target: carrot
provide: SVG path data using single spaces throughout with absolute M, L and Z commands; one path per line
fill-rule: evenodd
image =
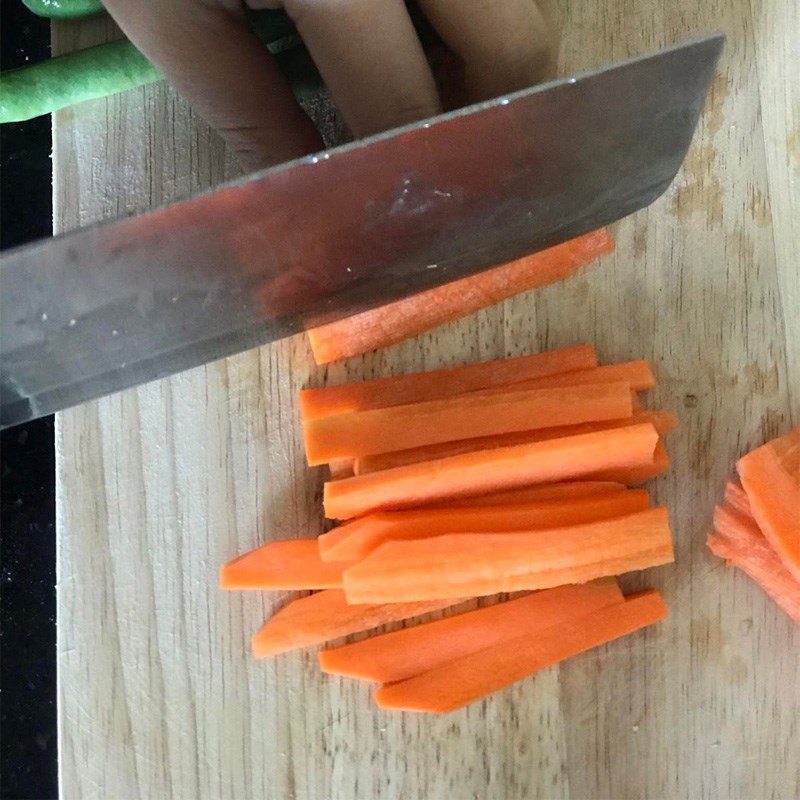
M 769 445 L 776 457 L 787 471 L 800 482 L 800 428 L 797 429 L 770 441 Z
M 378 627 L 391 622 L 419 616 L 457 604 L 458 600 L 438 600 L 419 603 L 403 603 L 387 605 L 351 605 L 346 602 L 344 594 L 341 590 L 328 590 L 312 594 L 289 603 L 270 619 L 252 639 L 253 653 L 257 659 L 308 646 Z
M 305 421 L 303 426 L 306 454 L 309 465 L 317 465 L 338 459 L 362 456 L 474 437 L 495 435 L 518 431 L 631 417 L 632 411 L 629 383 L 605 384 L 503 392 L 486 396 L 476 393 L 445 399 L 324 417 Z
M 548 628 L 565 623 L 603 607 L 622 602 L 624 598 L 615 579 L 608 578 L 581 585 L 563 586 L 526 595 L 515 599 L 366 639 L 339 647 L 320 651 L 319 659 L 322 672 L 385 683 L 405 679 L 491 646 L 519 638 L 521 630 L 530 636 L 537 636 Z
M 753 516 L 767 540 L 795 579 L 800 581 L 800 427 L 797 430 L 752 451 L 738 461 L 737 466 L 742 485 L 747 494 Z
M 593 345 L 583 344 L 529 355 L 425 372 L 390 377 L 339 386 L 305 389 L 299 394 L 301 414 L 306 419 L 451 397 L 472 391 L 509 384 L 523 380 L 589 368 L 598 365 Z
M 734 481 L 729 481 L 726 486 L 725 493 L 725 503 L 738 512 L 752 518 L 752 511 L 746 493 L 740 484 Z
M 602 469 L 592 473 L 587 476 L 594 480 L 611 481 L 619 482 L 631 486 L 635 486 L 653 478 L 665 471 L 669 466 L 669 457 L 663 442 L 660 439 L 655 448 L 652 458 L 648 464 L 629 467 Z
M 633 391 L 642 391 L 652 388 L 655 384 L 655 378 L 648 362 L 642 360 L 594 367 L 562 374 L 557 374 L 519 381 L 509 387 L 518 389 L 549 388 L 607 383 L 614 383 L 625 382 L 630 384 Z M 485 394 L 496 392 L 499 388 L 488 388 L 480 391 Z
M 230 590 L 254 589 L 287 590 L 300 590 L 338 588 L 342 587 L 342 574 L 345 565 L 325 563 L 321 560 L 316 539 L 274 540 L 224 564 L 220 571 L 220 588 Z
M 563 500 L 572 498 L 594 497 L 627 490 L 623 483 L 594 481 L 567 481 L 569 482 L 543 484 L 463 498 L 454 498 L 444 505 L 422 507 L 436 507 L 459 508 L 480 506 L 517 505 L 553 500 Z
M 351 458 L 345 458 L 332 461 L 328 464 L 331 479 L 337 480 L 354 476 L 355 461 Z
M 672 543 L 666 509 L 659 506 L 622 517 L 566 527 L 506 533 L 468 533 L 445 535 L 427 539 L 386 542 L 365 558 L 344 571 L 344 590 L 349 603 L 402 602 L 451 597 L 479 596 L 497 593 L 548 588 L 569 583 L 581 583 L 601 577 L 665 564 L 673 561 Z
M 566 526 L 621 516 L 646 509 L 650 503 L 647 490 L 630 490 L 596 497 L 588 497 L 518 506 L 480 507 L 457 509 L 434 509 L 375 513 L 344 524 L 317 538 L 322 559 L 326 561 L 353 561 L 364 558 L 386 541 L 397 540 L 424 539 L 451 533 L 476 533 L 521 531 Z
M 405 340 L 431 328 L 462 317 L 530 289 L 567 278 L 579 267 L 613 250 L 613 240 L 604 228 L 520 259 L 347 318 L 309 330 L 309 339 L 316 363 L 322 364 L 360 354 Z
M 413 507 L 422 504 L 515 488 L 537 483 L 544 483 L 579 477 L 602 469 L 643 466 L 651 463 L 658 435 L 650 423 L 612 430 L 596 432 L 547 441 L 464 454 L 326 483 L 324 489 L 325 515 L 330 518 L 347 519 L 374 511 Z
M 796 622 L 800 625 L 800 583 L 793 576 L 769 544 L 753 518 L 745 511 L 727 502 L 722 506 L 716 507 L 714 514 L 714 530 L 708 535 L 707 544 L 713 553 L 744 572 L 756 583 Z
M 510 685 L 546 667 L 666 618 L 668 612 L 659 594 L 653 590 L 630 596 L 620 603 L 608 606 L 554 625 L 532 636 L 524 625 L 520 626 L 520 636 L 513 640 L 500 642 L 484 649 L 442 664 L 432 669 L 401 681 L 380 686 L 375 693 L 375 701 L 380 708 L 443 713 L 455 710 Z M 531 617 L 531 625 L 536 626 L 537 620 Z
M 677 426 L 677 417 L 669 411 L 640 411 L 627 418 L 569 425 L 465 439 L 359 457 L 354 463 L 354 473 L 359 475 L 414 463 L 448 457 L 462 453 L 553 439 L 601 430 L 605 430 L 650 422 L 662 436 L 674 430 Z

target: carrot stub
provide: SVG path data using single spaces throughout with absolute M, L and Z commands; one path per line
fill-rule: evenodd
M 354 561 L 364 558 L 386 541 L 429 538 L 452 533 L 504 532 L 558 527 L 623 516 L 646 509 L 649 503 L 648 491 L 644 490 L 631 490 L 602 496 L 550 501 L 530 505 L 417 510 L 375 513 L 344 524 L 317 538 L 322 559 L 328 561 Z
M 652 463 L 654 450 L 659 436 L 651 423 L 492 450 L 462 454 L 449 458 L 424 462 L 326 483 L 324 491 L 325 515 L 330 518 L 347 519 L 374 511 L 407 508 L 451 498 L 464 497 L 526 486 L 531 484 L 555 482 L 580 477 L 606 469 L 647 466 Z
M 800 427 L 782 436 L 769 441 L 769 445 L 776 457 L 783 467 L 790 475 L 800 481 Z
M 609 578 L 581 585 L 563 586 L 526 595 L 515 599 L 370 638 L 318 653 L 322 672 L 385 683 L 401 680 L 429 670 L 469 654 L 506 641 L 519 638 L 521 630 L 532 636 L 546 629 L 608 605 L 621 602 L 623 597 L 615 579 Z
M 414 603 L 402 603 L 387 605 L 348 605 L 342 590 L 325 590 L 290 602 L 272 617 L 252 639 L 253 652 L 256 658 L 271 656 L 298 648 L 310 646 L 355 633 L 378 627 L 387 623 L 423 615 L 457 604 L 459 600 L 445 599 Z
M 597 365 L 595 349 L 592 345 L 583 344 L 573 347 L 563 348 L 529 355 L 425 372 L 421 372 L 331 387 L 304 389 L 299 394 L 301 414 L 305 420 L 331 415 L 447 398 L 473 391 L 566 372 L 588 369 Z
M 344 572 L 344 590 L 349 603 L 383 603 L 417 601 L 437 598 L 476 596 L 515 591 L 541 589 L 572 583 L 582 583 L 598 578 L 673 562 L 672 542 L 666 508 L 658 507 L 617 518 L 573 526 L 524 532 L 501 533 L 453 534 L 418 540 L 388 541 Z
M 355 462 L 353 472 L 359 475 L 414 463 L 448 457 L 474 451 L 547 440 L 597 431 L 630 426 L 650 422 L 662 436 L 675 430 L 677 426 L 677 417 L 669 411 L 641 411 L 628 418 L 568 425 L 459 440 L 360 457 Z
M 336 588 L 342 587 L 342 575 L 345 564 L 335 564 L 323 562 L 320 557 L 317 539 L 274 540 L 224 564 L 220 570 L 220 588 L 230 590 L 258 589 L 265 590 L 306 590 Z
M 733 509 L 743 514 L 752 518 L 752 510 L 746 493 L 740 484 L 734 481 L 729 481 L 726 486 L 724 502 Z
M 800 581 L 800 428 L 784 436 L 770 442 L 750 452 L 738 461 L 737 468 L 755 520 L 768 541 L 795 579 Z
M 498 392 L 488 396 L 478 393 L 467 394 L 452 398 L 337 415 L 308 420 L 303 425 L 306 455 L 311 466 L 336 460 L 429 445 L 456 440 L 591 422 L 623 419 L 632 415 L 630 387 L 626 382 L 605 384 Z
M 726 502 L 723 506 L 717 507 L 714 513 L 714 530 L 708 535 L 707 544 L 713 553 L 744 572 L 768 594 L 794 621 L 800 624 L 800 583 L 793 576 L 769 544 L 753 518 L 749 513 Z
M 309 330 L 309 339 L 316 363 L 322 364 L 356 355 L 396 343 L 530 289 L 566 278 L 578 268 L 613 249 L 613 240 L 604 228 L 520 259 L 353 316 Z
M 666 618 L 668 612 L 659 594 L 653 590 L 627 597 L 624 601 L 558 624 L 532 636 L 522 628 L 518 638 L 496 644 L 401 681 L 386 684 L 375 691 L 375 700 L 380 708 L 442 713 L 455 710 L 512 684 L 546 667 Z

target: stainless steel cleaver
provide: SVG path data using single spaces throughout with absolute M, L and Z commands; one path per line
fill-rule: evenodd
M 131 218 L 66 234 L 7 252 L 0 260 L 0 420 L 5 427 L 219 358 L 465 276 L 610 223 L 651 203 L 668 187 L 686 155 L 724 40 L 717 34 L 567 79 L 557 80 L 251 175 L 195 198 Z

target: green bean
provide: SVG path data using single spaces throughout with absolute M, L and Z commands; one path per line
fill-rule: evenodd
M 33 13 L 39 16 L 54 19 L 75 19 L 90 16 L 104 10 L 101 0 L 22 0 L 23 4 Z
M 27 120 L 79 102 L 103 97 L 160 80 L 163 76 L 129 41 L 117 41 L 68 54 L 35 64 L 0 73 L 0 122 L 13 122 Z
M 76 103 L 100 98 L 161 80 L 163 75 L 129 41 L 117 41 L 61 56 L 39 63 L 0 73 L 0 123 L 17 122 L 47 114 Z M 275 54 L 278 64 L 290 82 L 296 94 L 301 96 L 320 86 L 321 80 L 305 48 L 294 46 Z M 275 17 L 258 15 L 253 26 L 255 34 L 268 45 L 280 40 L 286 42 L 293 29 Z M 271 20 L 279 24 L 269 24 Z

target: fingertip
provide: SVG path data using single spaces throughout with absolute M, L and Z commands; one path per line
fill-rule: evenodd
M 287 0 L 285 5 L 352 132 L 357 136 L 366 136 L 440 113 L 440 102 L 435 81 L 403 0 L 349 0 L 345 3 L 328 0 Z

